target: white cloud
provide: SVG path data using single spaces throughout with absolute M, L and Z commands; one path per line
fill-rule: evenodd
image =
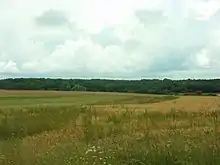
M 220 8 L 220 1 L 216 0 L 212 0 L 208 1 L 202 1 L 196 5 L 195 4 L 195 9 L 194 7 L 196 14 L 197 12 L 197 18 L 202 20 L 206 20 L 208 19 L 217 12 Z
M 35 76 L 39 75 L 74 76 L 86 75 L 87 77 L 100 76 L 110 76 L 119 77 L 124 75 L 132 78 L 136 76 L 143 77 L 151 75 L 156 77 L 160 76 L 179 77 L 188 75 L 190 76 L 211 77 L 220 75 L 215 70 L 219 69 L 220 51 L 220 23 L 216 20 L 220 19 L 220 1 L 216 0 L 211 0 L 207 1 L 201 0 L 158 0 L 152 1 L 140 0 L 132 1 L 123 0 L 119 1 L 115 0 L 65 0 L 61 1 L 57 0 L 38 1 L 26 0 L 1 0 L 0 5 L 0 64 L 1 74 L 8 76 L 12 73 L 19 76 L 28 75 Z M 204 67 L 207 72 L 204 72 Z
M 196 55 L 198 65 L 202 67 L 210 67 L 210 59 L 208 53 L 208 52 L 205 48 L 204 50 L 200 50 L 202 51 L 200 52 Z
M 15 73 L 19 73 L 19 71 L 15 62 L 11 61 L 1 61 L 0 64 L 0 73 L 9 73 L 7 74 Z

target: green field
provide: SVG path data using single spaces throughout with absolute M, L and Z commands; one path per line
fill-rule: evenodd
M 69 92 L 19 91 L 0 91 L 0 165 L 96 165 L 164 165 L 220 165 L 220 97 L 188 96 L 177 97 L 173 96 L 128 94 L 110 93 L 91 93 Z

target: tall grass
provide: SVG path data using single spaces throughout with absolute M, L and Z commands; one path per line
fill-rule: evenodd
M 70 142 L 59 147 L 48 155 L 44 155 L 41 157 L 39 162 L 46 162 L 49 164 L 75 164 L 79 165 L 88 164 L 111 164 L 127 165 L 131 164 L 140 165 L 159 165 L 163 164 L 172 165 L 216 165 L 220 164 L 220 133 L 217 121 L 220 114 L 218 111 L 212 112 L 206 112 L 188 113 L 174 110 L 169 113 L 165 114 L 164 113 L 146 112 L 137 115 L 128 111 L 116 112 L 100 118 L 93 117 L 94 111 L 90 108 L 85 111 L 83 115 L 82 125 L 84 130 L 84 137 L 76 143 L 72 143 Z M 100 112 L 96 111 L 96 115 Z M 189 123 L 195 123 L 192 125 Z
M 65 106 L 67 107 L 40 107 L 21 109 L 8 109 L 0 110 L 0 139 L 4 139 L 23 138 L 23 137 L 41 133 L 41 132 L 48 131 L 56 129 L 61 128 L 68 122 L 76 119 L 80 112 L 80 107 L 69 107 Z
M 149 111 L 136 112 L 125 108 L 119 109 L 115 111 L 104 112 L 91 106 L 85 106 L 81 107 L 68 107 L 44 108 L 40 107 L 33 109 L 28 109 L 5 111 L 0 111 L 1 115 L 0 135 L 4 140 L 0 140 L 0 165 L 7 165 L 11 164 L 18 165 L 22 164 L 29 165 L 91 165 L 95 164 L 100 165 L 162 165 L 220 165 L 220 111 L 210 111 L 190 112 L 172 109 L 171 111 L 166 113 Z M 34 150 L 29 146 L 44 138 L 50 138 L 50 143 L 46 146 L 38 146 L 40 153 Z M 73 138 L 71 129 L 80 129 L 81 134 L 75 134 L 78 138 Z M 65 138 L 68 140 L 56 140 L 58 134 L 61 139 Z M 32 137 L 27 143 L 27 137 Z M 41 145 L 41 142 L 36 143 Z

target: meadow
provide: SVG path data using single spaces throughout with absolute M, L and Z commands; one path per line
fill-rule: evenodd
M 220 165 L 220 97 L 204 96 L 175 96 L 155 95 L 133 94 L 109 93 L 75 92 L 30 91 L 10 91 L 2 90 L 0 93 L 0 165 L 175 165 Z

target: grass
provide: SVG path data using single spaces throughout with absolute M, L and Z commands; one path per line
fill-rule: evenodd
M 0 165 L 91 165 L 95 164 L 100 165 L 162 165 L 220 165 L 220 122 L 219 99 L 212 97 L 194 97 L 186 96 L 178 98 L 169 96 L 139 95 L 114 94 L 92 93 L 42 93 L 16 94 L 12 92 L 6 96 L 0 96 L 14 105 L 6 105 L 1 99 L 0 122 Z M 51 104 L 45 104 L 44 99 L 47 98 L 50 100 Z M 23 97 L 28 101 L 22 103 Z M 42 103 L 36 103 L 41 99 Z
M 135 104 L 133 103 L 142 104 L 155 102 L 160 102 L 166 100 L 173 100 L 179 97 L 171 96 L 164 96 L 144 95 L 139 95 L 135 94 L 133 95 L 129 94 L 107 93 L 95 93 L 87 92 L 89 93 L 73 92 L 56 92 L 50 91 L 51 92 L 40 91 L 34 91 L 30 93 L 31 92 L 25 91 L 7 91 L 9 92 L 4 91 L 0 91 L 0 107 L 26 107 L 42 105 L 49 106 L 72 105 L 78 105 L 83 104 L 90 105 L 123 104 Z
M 38 134 L 42 132 L 57 129 L 64 126 L 67 122 L 74 120 L 80 112 L 80 108 L 78 107 L 37 107 L 33 108 L 20 109 L 18 110 L 12 109 L 5 110 L 0 110 L 0 116 L 1 120 L 0 127 L 0 139 L 5 139 L 20 138 L 33 135 Z

